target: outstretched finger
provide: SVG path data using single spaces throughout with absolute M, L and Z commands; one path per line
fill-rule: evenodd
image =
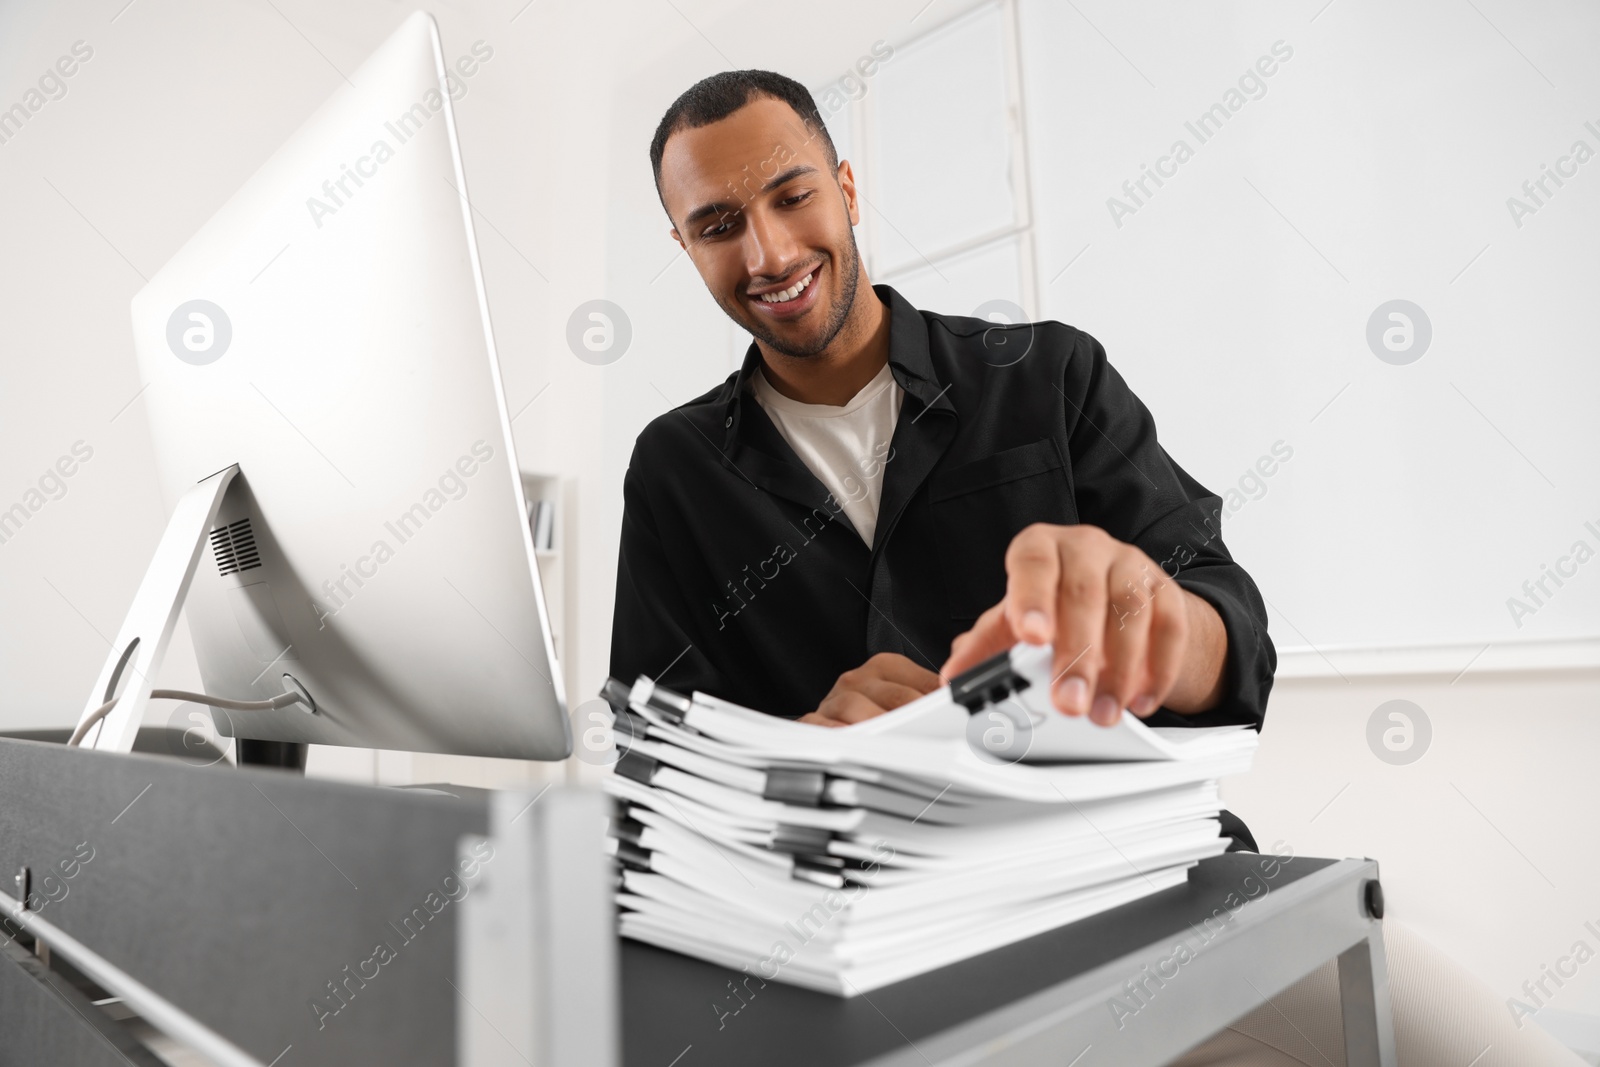
M 1053 649 L 1051 696 L 1055 707 L 1070 715 L 1087 715 L 1105 656 L 1104 642 L 1107 612 L 1107 577 L 1109 561 L 1098 551 L 1074 551 L 1062 545 L 1062 569 L 1058 592 L 1056 633 Z
M 1057 538 L 1049 526 L 1038 524 L 1026 528 L 1013 539 L 1006 553 L 1007 589 L 1003 605 L 1010 632 L 1023 641 L 1037 645 L 1049 643 L 1055 636 L 1056 612 L 1056 596 L 1061 569 L 1061 556 Z
M 1108 610 L 1105 622 L 1105 664 L 1099 676 L 1089 717 L 1101 726 L 1114 726 L 1145 681 L 1147 652 L 1157 593 L 1161 590 L 1161 581 L 1141 552 L 1126 552 L 1114 562 L 1108 576 Z
M 1002 601 L 978 617 L 972 629 L 953 641 L 951 655 L 939 672 L 945 682 L 989 658 L 1012 647 L 1017 640 L 1005 612 L 1006 602 Z
M 1175 584 L 1157 596 L 1149 635 L 1148 676 L 1145 692 L 1136 695 L 1128 707 L 1137 715 L 1145 718 L 1159 708 L 1179 679 L 1188 641 L 1189 627 L 1183 590 Z

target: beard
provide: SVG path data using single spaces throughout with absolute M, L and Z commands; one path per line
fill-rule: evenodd
M 839 265 L 843 269 L 836 272 L 837 284 L 826 312 L 825 324 L 813 340 L 806 344 L 797 344 L 776 335 L 769 325 L 740 306 L 737 310 L 727 302 L 719 301 L 725 312 L 739 325 L 776 352 L 792 358 L 808 358 L 818 355 L 830 345 L 843 328 L 853 308 L 859 281 L 861 262 L 853 231 L 848 231 L 849 241 L 845 260 Z M 823 261 L 831 264 L 834 259 L 830 256 Z

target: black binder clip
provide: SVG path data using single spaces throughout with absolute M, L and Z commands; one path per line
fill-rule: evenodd
M 629 689 L 630 699 L 636 695 L 643 695 L 642 703 L 656 711 L 674 724 L 681 724 L 691 708 L 692 703 L 689 698 L 659 685 L 646 676 L 640 675 L 634 686 Z
M 648 725 L 646 720 L 632 710 L 629 701 L 630 687 L 610 677 L 603 687 L 600 695 L 607 703 L 613 714 L 613 732 L 629 739 L 641 739 L 647 737 Z
M 620 841 L 642 847 L 641 840 L 645 827 L 642 823 L 628 815 L 614 820 L 610 828 L 611 835 Z
M 1009 650 L 996 655 L 954 678 L 950 684 L 952 699 L 974 714 L 1028 688 L 1031 682 L 1013 669 Z
M 824 828 L 799 826 L 779 823 L 774 831 L 768 846 L 774 851 L 802 855 L 812 855 L 823 856 L 827 855 L 827 847 L 833 836 L 832 832 Z
M 629 747 L 615 763 L 614 769 L 616 773 L 645 785 L 650 785 L 661 765 L 659 761 Z
M 763 799 L 813 808 L 820 806 L 827 784 L 827 777 L 823 772 L 811 769 L 774 767 L 767 771 Z
M 630 687 L 626 684 L 615 678 L 608 677 L 599 694 L 605 700 L 615 713 L 621 713 L 628 710 L 630 691 Z
M 615 857 L 619 865 L 623 868 L 636 871 L 647 872 L 652 869 L 651 859 L 652 853 L 633 843 L 619 839 Z

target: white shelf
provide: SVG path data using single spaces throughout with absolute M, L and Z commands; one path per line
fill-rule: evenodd
M 1278 649 L 1277 679 L 1398 676 L 1407 675 L 1458 677 L 1471 675 L 1538 670 L 1585 670 L 1600 667 L 1600 637 L 1581 638 L 1504 640 L 1499 642 L 1383 647 L 1321 647 L 1291 646 Z

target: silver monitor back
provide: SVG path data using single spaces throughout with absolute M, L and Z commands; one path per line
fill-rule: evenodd
M 533 759 L 558 759 L 570 753 L 570 731 L 489 317 L 437 26 L 420 11 L 405 22 L 133 299 L 135 342 L 163 492 L 169 507 L 199 481 L 235 463 L 239 467 L 198 563 L 185 607 L 207 693 L 239 699 L 268 698 L 297 682 L 317 707 L 216 714 L 219 731 L 248 738 Z

